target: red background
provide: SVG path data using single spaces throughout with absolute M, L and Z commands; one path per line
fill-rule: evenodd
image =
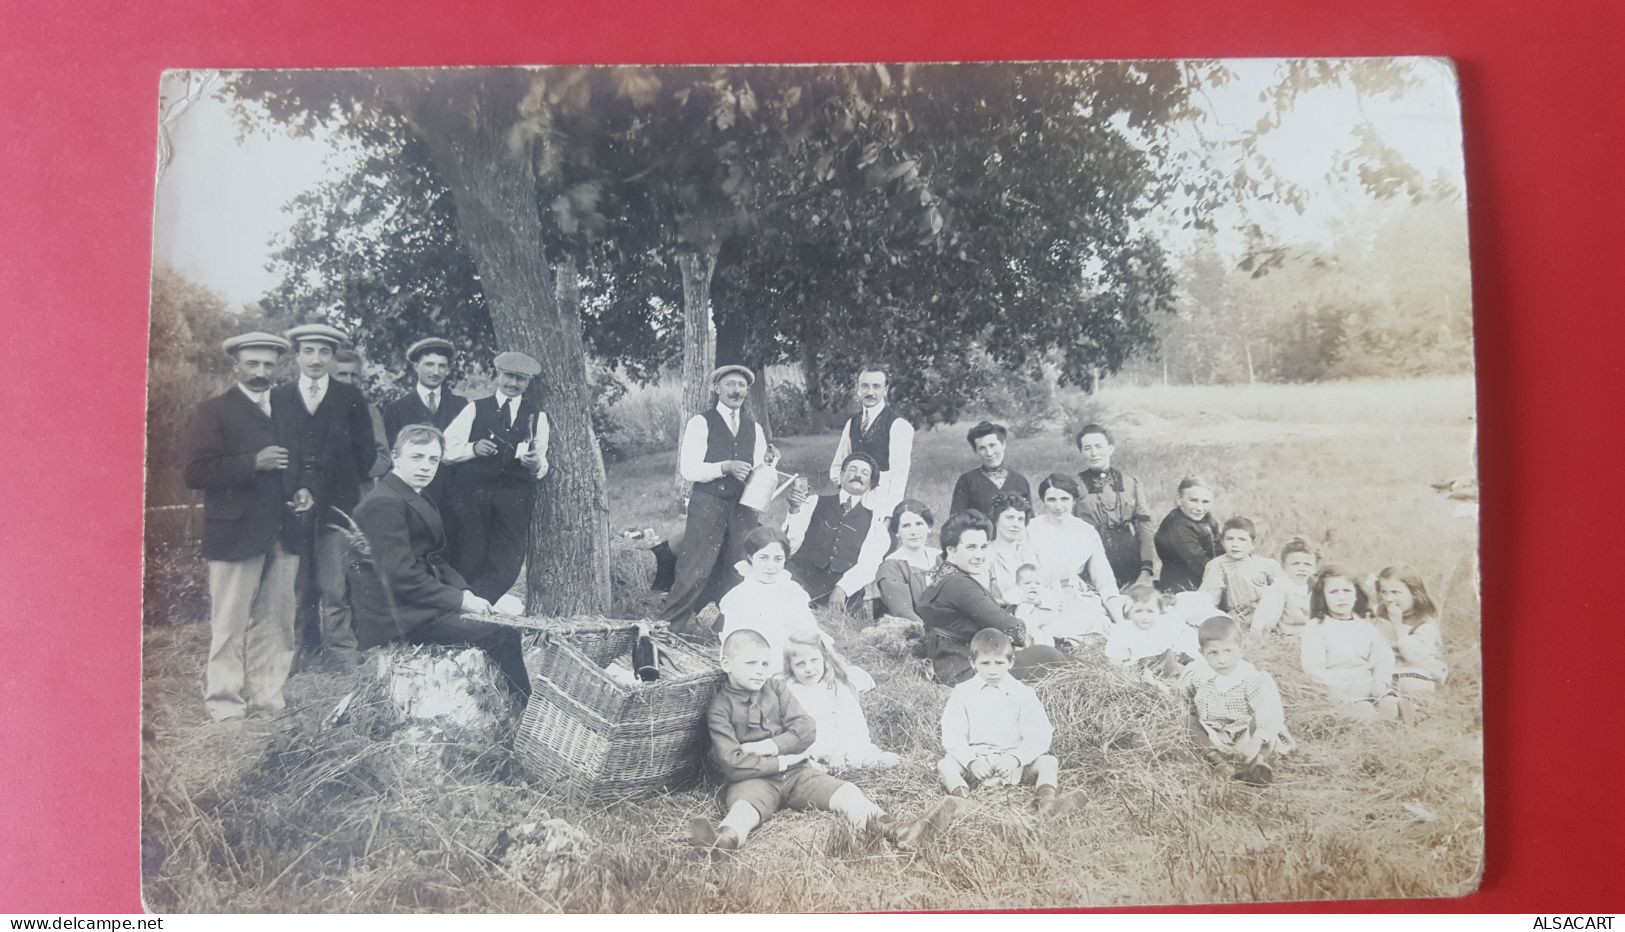
M 138 911 L 139 626 L 144 357 L 158 78 L 163 67 L 477 64 L 1425 54 L 1455 58 L 1463 91 L 1481 394 L 1489 866 L 1480 893 L 1463 901 L 1354 904 L 1374 908 L 1532 912 L 1608 910 L 1622 907 L 1620 762 L 1622 649 L 1614 552 L 1622 525 L 1615 434 L 1623 425 L 1619 373 L 1625 232 L 1619 182 L 1625 5 L 1617 3 L 1239 0 L 1182 7 L 1150 3 L 819 2 L 814 4 L 634 1 L 458 4 L 455 12 L 426 3 L 249 2 L 32 4 L 0 0 L 0 180 L 0 297 L 7 376 L 0 384 L 0 412 L 23 429 L 11 440 L 0 522 L 0 608 L 7 657 L 0 664 L 0 911 Z

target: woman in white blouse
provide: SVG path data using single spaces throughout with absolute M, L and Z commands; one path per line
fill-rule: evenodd
M 994 523 L 995 535 L 988 548 L 988 588 L 990 593 L 1001 605 L 1012 606 L 1022 601 L 1017 579 L 1018 571 L 1023 565 L 1036 564 L 1037 560 L 1029 541 L 1028 527 L 1033 514 L 1031 504 L 1025 496 L 1015 493 L 999 493 L 992 498 L 992 514 L 986 516 Z
M 1099 533 L 1093 526 L 1072 513 L 1080 489 L 1073 477 L 1055 472 L 1039 483 L 1038 493 L 1044 509 L 1027 527 L 1027 543 L 1044 582 L 1059 591 L 1073 616 L 1073 627 L 1080 633 L 1104 633 L 1111 622 L 1120 621 L 1119 590 Z

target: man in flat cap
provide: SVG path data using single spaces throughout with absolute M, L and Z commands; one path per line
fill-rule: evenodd
M 415 383 L 412 390 L 383 406 L 383 418 L 387 444 L 392 448 L 402 427 L 412 424 L 430 424 L 444 433 L 468 403 L 467 399 L 452 393 L 446 385 L 455 351 L 450 341 L 429 336 L 414 343 L 406 350 L 406 357 L 412 369 Z M 443 461 L 438 472 L 423 494 L 439 506 L 443 518 L 447 519 L 448 537 L 455 539 L 446 489 L 452 488 L 455 466 Z
M 466 405 L 447 427 L 445 461 L 458 464 L 450 509 L 456 513 L 453 563 L 476 595 L 494 603 L 512 588 L 527 553 L 531 511 L 537 484 L 548 472 L 549 421 L 545 413 L 524 395 L 541 368 L 535 359 L 521 352 L 505 351 L 493 360 L 497 378 L 497 393 Z
M 359 662 L 346 584 L 347 540 L 343 531 L 359 500 L 362 486 L 376 457 L 370 411 L 358 387 L 330 378 L 335 352 L 349 342 L 347 333 L 330 326 L 313 322 L 287 330 L 300 374 L 296 380 L 273 389 L 271 398 L 280 436 L 296 440 L 301 454 L 291 465 L 299 484 L 315 494 L 314 519 L 305 531 L 307 551 L 312 564 L 305 574 L 301 602 L 317 605 L 322 646 L 340 665 Z
M 275 404 L 270 388 L 275 368 L 290 344 L 281 337 L 256 331 L 225 340 L 223 350 L 233 357 L 234 385 L 222 394 L 198 404 L 189 427 L 186 486 L 204 491 L 205 518 L 201 548 L 209 573 L 211 644 L 206 670 L 205 704 L 214 720 L 238 719 L 253 711 L 283 709 L 283 688 L 295 656 L 295 584 L 300 560 L 299 521 L 293 515 L 310 511 L 315 497 L 297 483 L 298 437 L 280 442 L 276 431 Z
M 750 470 L 764 462 L 769 450 L 766 435 L 743 408 L 754 375 L 746 366 L 730 365 L 717 368 L 710 378 L 718 401 L 715 407 L 692 417 L 683 430 L 678 469 L 685 480 L 693 483 L 681 550 L 677 558 L 675 579 L 661 616 L 676 629 L 693 632 L 693 616 L 704 606 L 718 599 L 739 580 L 733 565 L 739 558 L 744 536 L 761 523 L 759 513 L 739 503 Z
M 878 469 L 872 457 L 862 452 L 850 452 L 842 464 L 837 491 L 818 497 L 813 508 L 794 501 L 784 527 L 792 548 L 787 567 L 795 581 L 805 589 L 814 604 L 831 604 L 844 609 L 854 608 L 868 584 L 873 581 L 891 541 L 884 522 L 878 521 L 864 502 Z
M 889 378 L 885 370 L 876 366 L 868 366 L 858 373 L 854 392 L 860 403 L 860 411 L 850 419 L 841 434 L 830 468 L 830 480 L 839 484 L 848 453 L 864 452 L 872 458 L 878 468 L 865 502 L 878 518 L 887 518 L 905 495 L 911 464 L 914 428 L 888 404 Z

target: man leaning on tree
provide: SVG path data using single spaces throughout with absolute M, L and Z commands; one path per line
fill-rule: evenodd
M 281 356 L 291 348 L 287 339 L 256 331 L 225 340 L 222 349 L 233 358 L 234 385 L 224 393 L 199 404 L 189 425 L 186 486 L 205 492 L 202 554 L 208 565 L 211 641 L 206 670 L 205 700 L 207 712 L 216 720 L 240 719 L 250 712 L 281 710 L 285 705 L 283 689 L 295 655 L 295 580 L 298 573 L 301 518 L 309 513 L 316 501 L 309 490 L 298 485 L 292 468 L 299 455 L 298 438 L 278 438 L 273 408 L 270 382 Z
M 478 596 L 494 603 L 511 589 L 527 556 L 532 506 L 538 483 L 550 471 L 547 456 L 550 428 L 547 416 L 525 393 L 542 368 L 534 358 L 518 351 L 498 353 L 493 363 L 497 376 L 497 393 L 466 405 L 445 430 L 445 460 L 458 465 L 448 511 L 455 511 L 453 563 Z

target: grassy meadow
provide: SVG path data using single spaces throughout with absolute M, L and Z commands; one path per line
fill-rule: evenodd
M 686 843 L 687 818 L 718 813 L 709 787 L 611 807 L 569 805 L 527 780 L 506 743 L 456 730 L 404 726 L 370 674 L 299 673 L 289 682 L 290 716 L 236 727 L 209 724 L 198 698 L 208 633 L 195 556 L 159 552 L 147 607 L 168 613 L 146 625 L 143 862 L 148 906 L 157 911 L 798 911 L 1001 908 L 1461 895 L 1474 889 L 1482 867 L 1483 811 L 1475 519 L 1429 483 L 1473 474 L 1473 385 L 1463 379 L 1280 386 L 1110 388 L 1091 397 L 1067 396 L 1052 428 L 1010 441 L 1010 464 L 1032 475 L 1079 468 L 1066 426 L 1098 418 L 1117 432 L 1117 465 L 1147 482 L 1161 520 L 1179 477 L 1197 472 L 1216 487 L 1216 514 L 1253 517 L 1267 554 L 1293 533 L 1319 540 L 1324 556 L 1370 574 L 1390 561 L 1414 564 L 1442 605 L 1450 682 L 1421 703 L 1417 725 L 1356 722 L 1314 689 L 1299 670 L 1295 644 L 1277 638 L 1253 649 L 1249 658 L 1278 679 L 1299 749 L 1280 764 L 1274 786 L 1254 789 L 1209 768 L 1185 744 L 1182 702 L 1103 663 L 1098 656 L 1039 685 L 1055 727 L 1064 788 L 1083 788 L 1087 804 L 1058 822 L 1040 825 L 1024 806 L 1031 790 L 978 792 L 948 832 L 907 853 L 852 835 L 829 813 L 781 813 L 763 826 L 739 855 L 713 860 Z M 864 702 L 876 743 L 904 755 L 901 768 L 852 776 L 875 800 L 907 818 L 936 800 L 937 719 L 948 691 L 925 680 L 923 663 L 863 637 L 852 618 L 823 616 L 845 653 L 880 681 Z M 617 462 L 611 469 L 613 527 L 674 531 L 682 521 L 670 504 L 674 452 Z M 974 463 L 963 436 L 966 424 L 917 434 L 911 494 L 944 511 L 955 476 Z M 625 550 L 618 571 L 617 613 L 636 615 L 652 603 L 640 589 L 653 567 L 646 552 Z M 823 475 L 835 440 L 829 435 L 780 439 L 788 469 Z M 329 722 L 336 703 L 353 692 L 345 718 Z

